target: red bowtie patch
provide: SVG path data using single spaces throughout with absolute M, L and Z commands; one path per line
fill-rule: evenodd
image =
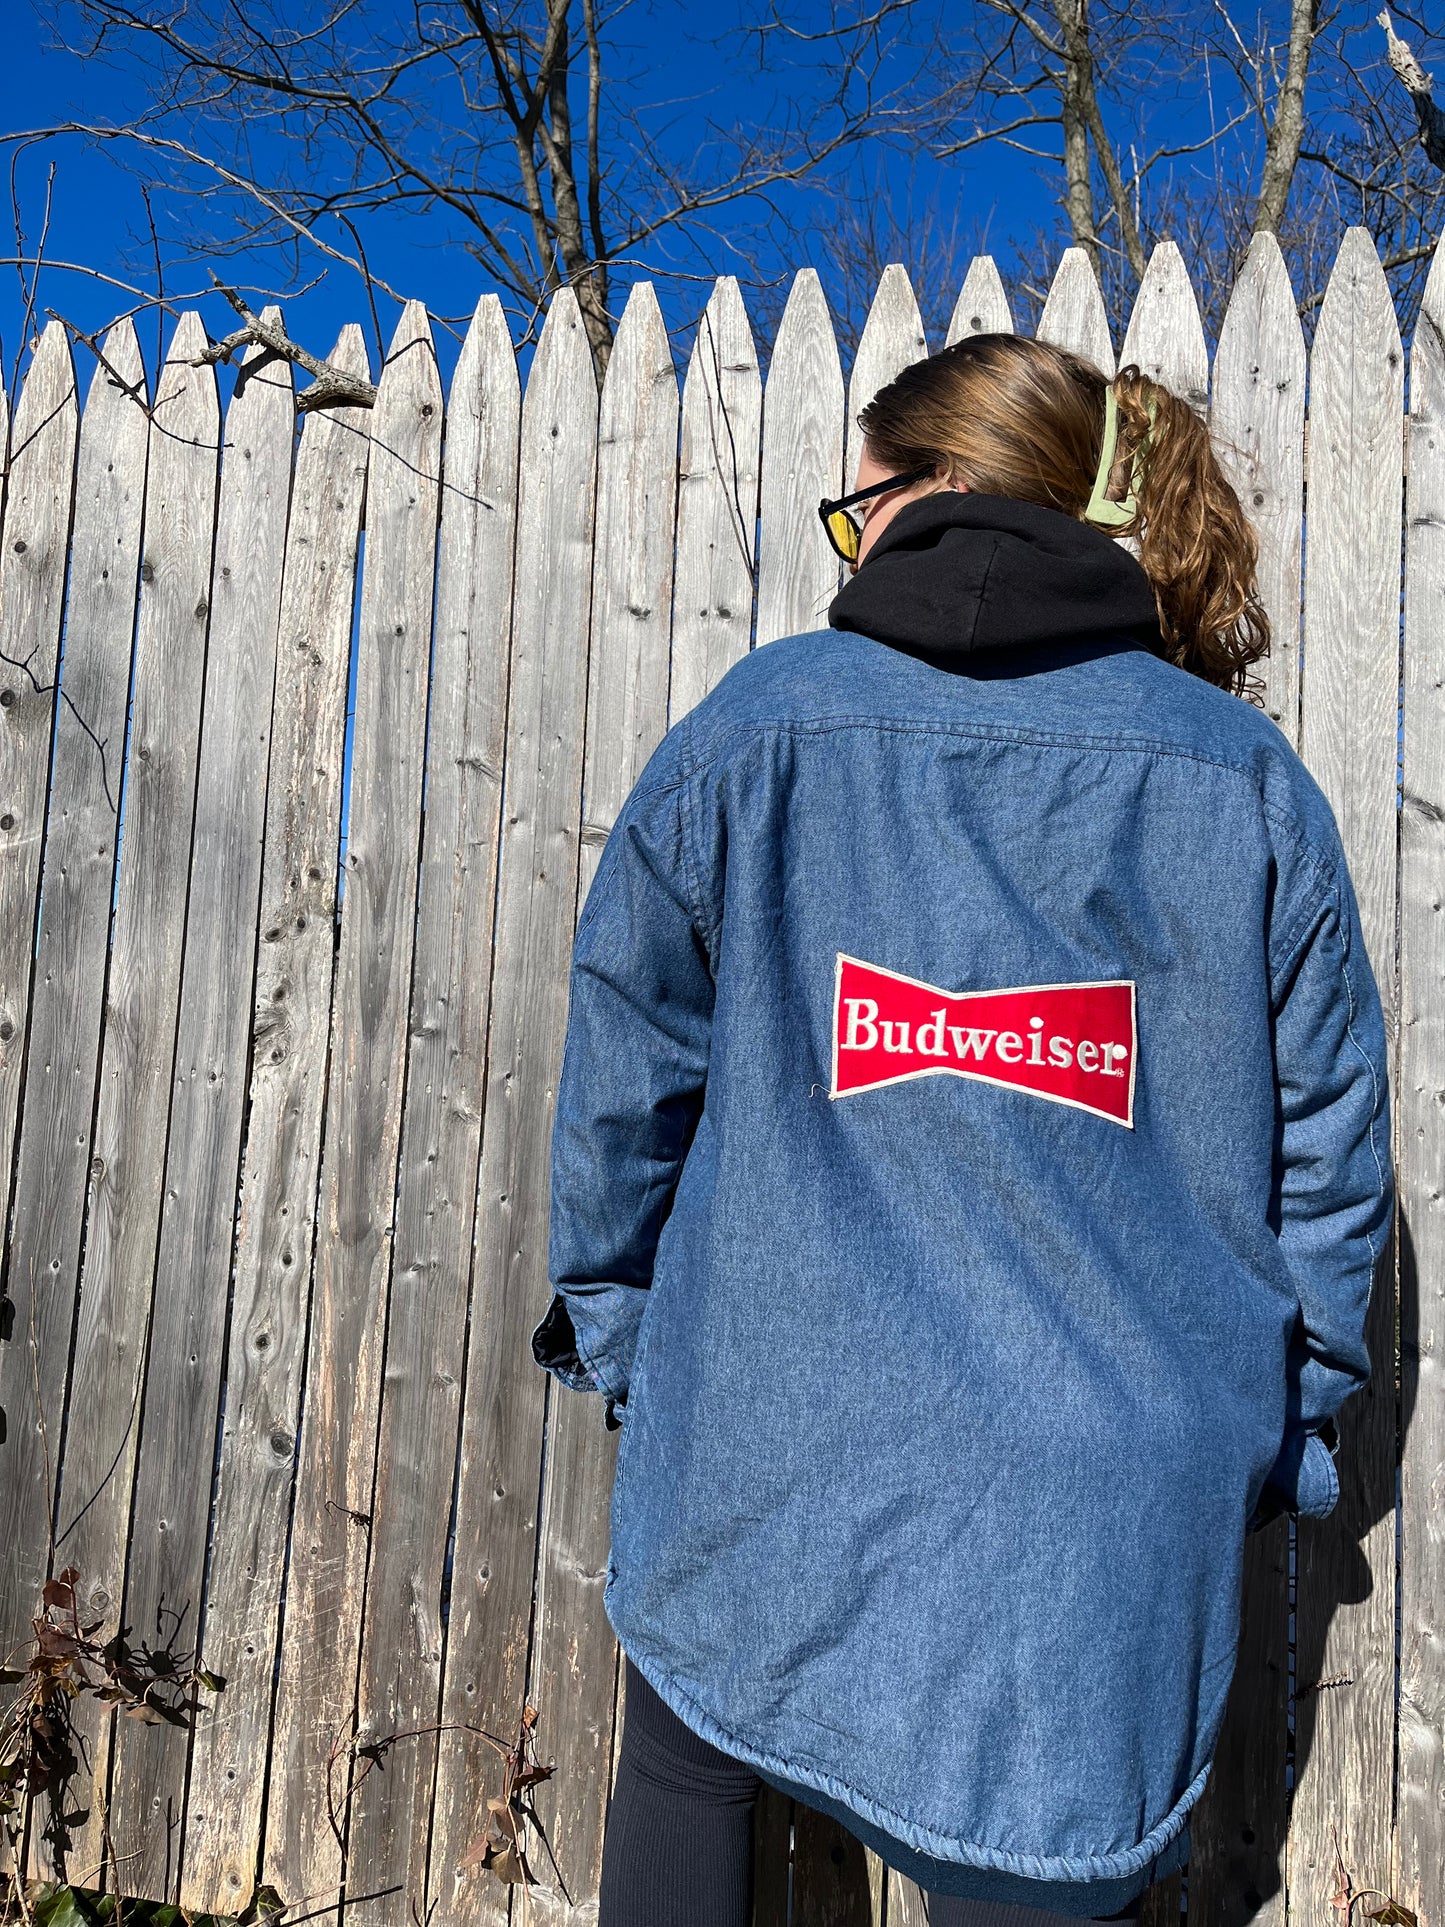
M 1074 1106 L 1132 1128 L 1136 1051 L 1135 983 L 1130 980 L 1051 985 L 956 993 L 838 954 L 834 1011 L 832 1098 L 945 1071 Z

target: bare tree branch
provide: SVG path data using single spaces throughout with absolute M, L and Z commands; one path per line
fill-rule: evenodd
M 1423 71 L 1407 43 L 1395 35 L 1388 8 L 1377 16 L 1378 23 L 1383 27 L 1387 37 L 1387 58 L 1391 68 L 1409 95 L 1416 112 L 1420 133 L 1420 143 L 1431 163 L 1437 168 L 1445 170 L 1445 116 L 1434 102 L 1431 78 Z
M 211 343 L 193 362 L 198 366 L 229 362 L 238 351 L 253 345 L 265 349 L 271 356 L 288 361 L 313 376 L 313 384 L 297 396 L 297 410 L 304 412 L 327 406 L 374 406 L 378 389 L 370 380 L 317 358 L 293 341 L 280 326 L 269 322 L 251 310 L 236 291 L 214 277 L 216 287 L 242 319 L 243 326 L 220 341 Z

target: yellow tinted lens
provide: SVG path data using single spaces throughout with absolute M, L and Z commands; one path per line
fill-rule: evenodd
M 846 560 L 852 561 L 857 558 L 860 542 L 860 530 L 846 510 L 835 510 L 827 519 L 827 526 L 835 544 Z

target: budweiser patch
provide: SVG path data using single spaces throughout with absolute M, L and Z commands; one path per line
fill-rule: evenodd
M 1132 1128 L 1137 1034 L 1133 980 L 1044 985 L 981 991 L 951 992 L 838 953 L 834 1009 L 832 1098 L 837 1098 L 928 1075 L 952 1073 L 1072 1106 Z

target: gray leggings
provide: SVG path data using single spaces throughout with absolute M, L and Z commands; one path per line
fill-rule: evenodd
M 616 1782 L 607 1817 L 601 1875 L 599 1927 L 748 1927 L 752 1917 L 753 1813 L 762 1782 L 745 1763 L 717 1749 L 685 1725 L 626 1656 L 626 1706 Z M 928 1894 L 929 1927 L 1081 1927 L 1080 1919 L 1035 1908 Z M 1119 1913 L 1101 1918 L 1126 1921 L 1139 1919 L 1141 1899 Z

